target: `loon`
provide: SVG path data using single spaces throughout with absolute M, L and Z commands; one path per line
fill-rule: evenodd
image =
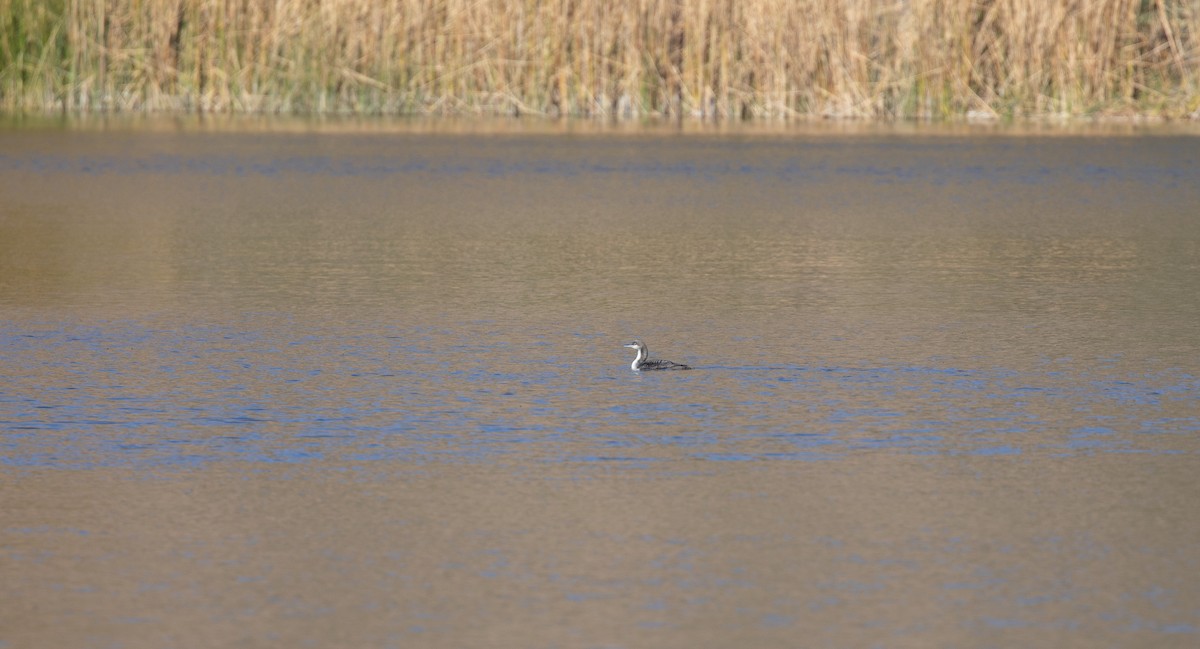
M 637 349 L 637 354 L 631 365 L 631 369 L 635 371 L 662 370 L 688 370 L 692 369 L 690 366 L 665 360 L 648 359 L 648 347 L 643 343 L 637 340 L 624 345 L 624 347 Z

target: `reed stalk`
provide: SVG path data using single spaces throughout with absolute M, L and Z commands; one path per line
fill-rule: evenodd
M 1143 114 L 1171 117 L 1200 116 L 1200 1 L 1183 0 L 512 0 L 0 0 L 0 111 L 167 111 L 402 114 L 525 114 L 631 117 L 654 114 L 716 118 L 816 116 L 844 118 L 952 118 L 969 114 L 1014 117 L 1049 115 Z

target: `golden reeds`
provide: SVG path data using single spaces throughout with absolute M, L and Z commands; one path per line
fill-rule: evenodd
M 1200 2 L 1193 0 L 493 0 L 0 0 L 0 110 L 424 113 L 526 113 L 613 116 L 656 114 L 726 117 L 807 115 L 874 118 L 942 118 L 969 114 L 1009 116 L 1132 113 L 1179 116 L 1200 112 Z

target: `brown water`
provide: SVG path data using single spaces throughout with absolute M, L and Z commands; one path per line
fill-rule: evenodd
M 215 129 L 105 126 L 0 130 L 0 647 L 265 647 L 1196 646 L 1200 624 L 1200 139 L 1186 132 L 1109 136 L 918 132 L 424 132 L 418 128 Z M 623 344 L 640 336 L 656 355 L 696 366 L 693 372 L 635 374 Z

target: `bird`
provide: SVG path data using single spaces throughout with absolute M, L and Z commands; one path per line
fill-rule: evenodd
M 637 350 L 637 354 L 631 365 L 631 369 L 635 371 L 664 370 L 688 370 L 693 369 L 687 365 L 666 360 L 648 359 L 648 346 L 637 339 L 623 346 Z

